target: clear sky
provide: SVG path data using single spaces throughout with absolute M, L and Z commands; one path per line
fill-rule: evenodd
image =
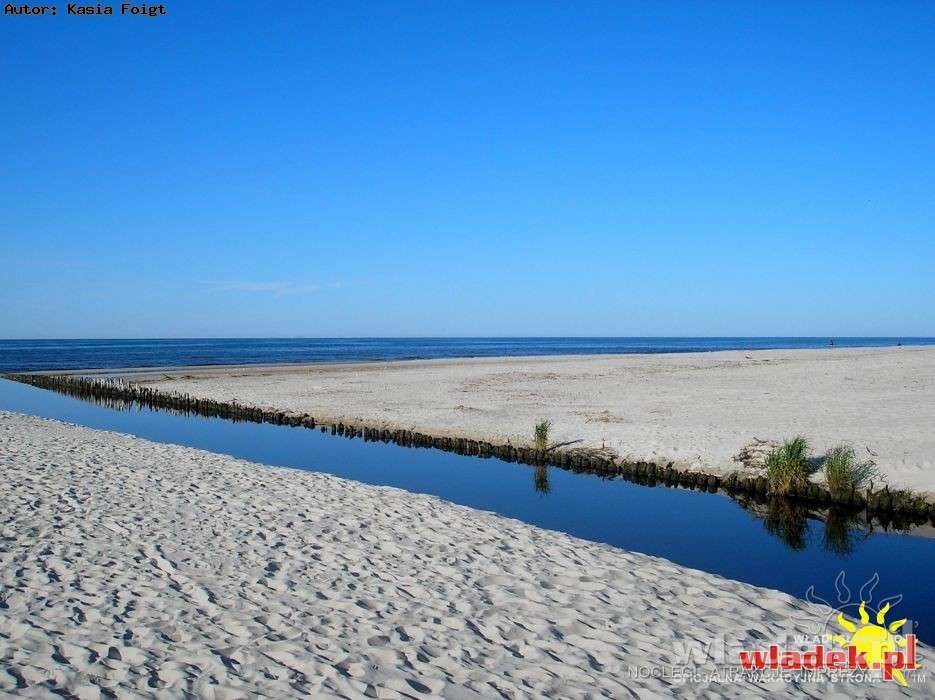
M 69 337 L 420 335 L 935 335 L 935 3 L 929 2 L 335 2 L 224 2 L 167 0 L 165 18 L 66 17 L 16 17 L 0 16 L 0 337 Z

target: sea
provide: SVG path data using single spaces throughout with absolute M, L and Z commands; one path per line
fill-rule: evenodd
M 422 337 L 418 338 L 240 338 L 0 340 L 0 372 L 142 367 L 169 367 L 205 365 L 372 361 L 509 356 L 583 355 L 641 353 L 675 353 L 729 350 L 790 349 L 841 347 L 876 347 L 935 344 L 935 338 L 917 337 L 515 337 L 455 337 L 441 338 Z

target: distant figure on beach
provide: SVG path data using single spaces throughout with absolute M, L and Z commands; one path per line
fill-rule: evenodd
M 829 341 L 829 346 L 833 347 L 834 345 L 834 341 L 835 340 L 831 339 Z

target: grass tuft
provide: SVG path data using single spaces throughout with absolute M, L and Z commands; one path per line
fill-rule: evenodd
M 785 441 L 782 446 L 773 450 L 767 455 L 765 463 L 770 495 L 786 495 L 807 486 L 810 469 L 808 459 L 808 443 L 804 437 L 799 436 L 789 440 Z
M 534 442 L 537 449 L 543 451 L 547 449 L 549 440 L 549 434 L 551 427 L 551 421 L 547 420 L 543 420 L 535 425 L 534 432 Z
M 826 454 L 823 466 L 827 486 L 833 498 L 840 498 L 848 496 L 853 490 L 861 489 L 870 483 L 877 475 L 877 470 L 871 462 L 858 462 L 854 449 L 848 445 L 843 444 L 829 450 Z

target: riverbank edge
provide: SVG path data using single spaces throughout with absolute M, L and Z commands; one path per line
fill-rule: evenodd
M 732 498 L 746 495 L 762 498 L 769 496 L 766 476 L 747 476 L 734 471 L 726 476 L 693 469 L 678 469 L 672 462 L 630 461 L 604 450 L 555 446 L 542 450 L 530 446 L 465 437 L 452 437 L 408 429 L 385 422 L 349 421 L 307 414 L 267 409 L 230 402 L 222 402 L 181 393 L 161 391 L 120 378 L 44 373 L 7 373 L 2 378 L 86 400 L 104 402 L 113 401 L 212 417 L 322 430 L 346 438 L 397 444 L 406 447 L 432 448 L 463 455 L 490 458 L 533 466 L 551 466 L 578 473 L 587 473 L 606 478 L 618 478 L 651 486 L 659 485 L 711 492 L 722 491 Z M 888 488 L 853 490 L 844 497 L 835 497 L 822 484 L 810 482 L 803 487 L 792 490 L 786 498 L 818 507 L 835 505 L 866 511 L 869 518 L 888 519 L 892 515 L 918 525 L 929 521 L 935 527 L 935 505 L 930 494 Z

